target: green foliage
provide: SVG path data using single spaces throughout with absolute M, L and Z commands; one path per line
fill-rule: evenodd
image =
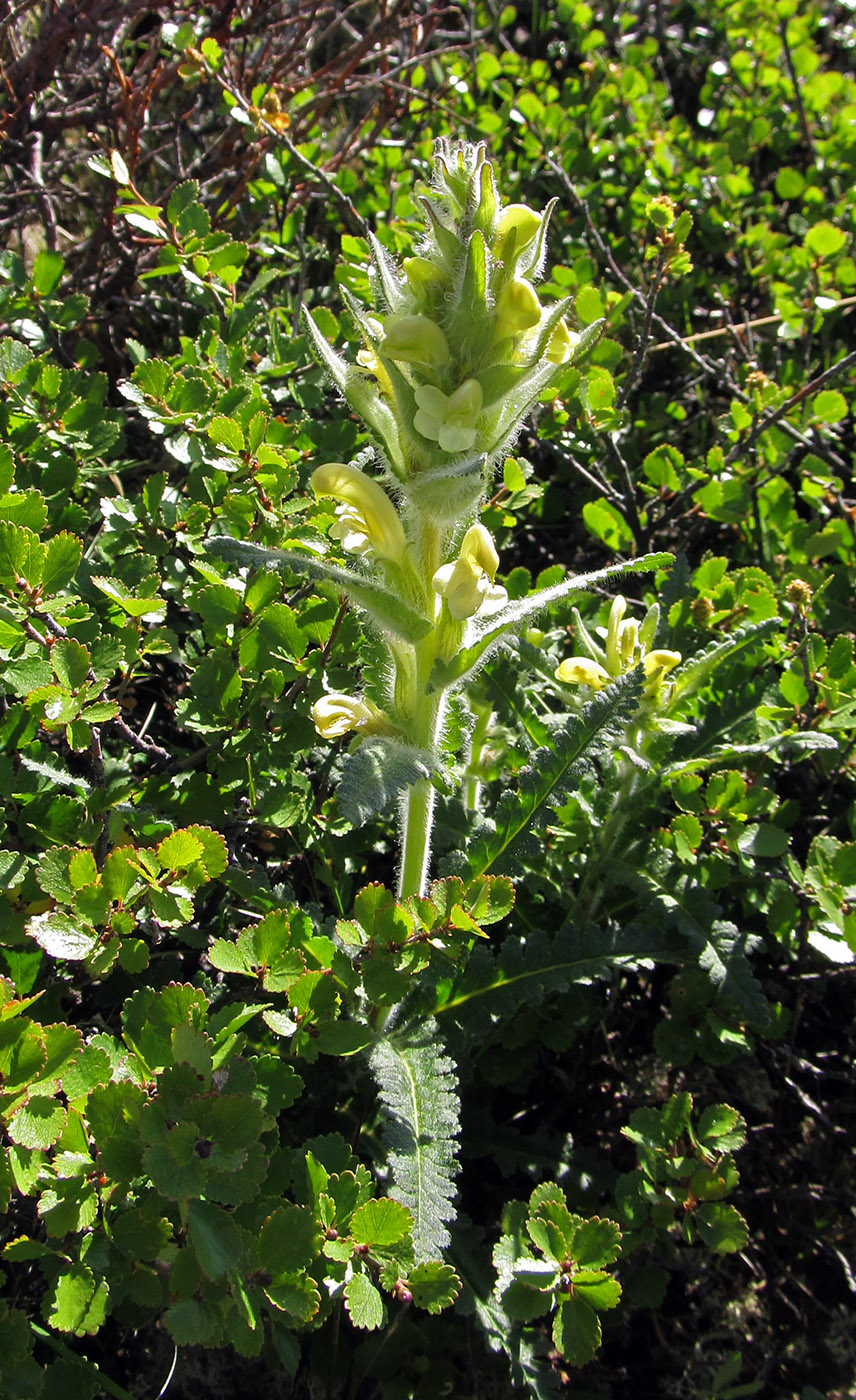
M 818 3 L 689 5 L 661 32 L 643 7 L 551 3 L 526 10 L 475 5 L 460 49 L 431 23 L 390 36 L 379 15 L 354 17 L 371 56 L 399 44 L 391 81 L 370 74 L 368 122 L 354 83 L 365 59 L 336 33 L 295 47 L 322 76 L 293 82 L 276 24 L 262 40 L 246 5 L 213 38 L 209 11 L 158 23 L 143 89 L 140 42 L 131 34 L 98 78 L 114 105 L 75 137 L 75 111 L 39 119 L 50 89 L 20 97 L 15 63 L 1 99 L 13 198 L 0 253 L 0 1187 L 4 1292 L 0 1308 L 0 1392 L 11 1397 L 127 1395 L 109 1372 L 163 1329 L 176 1345 L 234 1349 L 244 1365 L 313 1373 L 311 1385 L 393 1399 L 514 1388 L 548 1397 L 634 1325 L 633 1306 L 659 1307 L 677 1260 L 757 1252 L 733 1202 L 744 1120 L 718 1098 L 757 1081 L 792 1084 L 807 985 L 850 972 L 856 953 L 853 767 L 856 691 L 852 482 L 853 84 L 846 27 Z M 365 555 L 339 561 L 340 506 L 309 491 L 310 473 L 330 459 L 401 479 L 424 467 L 423 496 L 388 496 L 409 531 L 428 494 L 446 512 L 438 538 L 408 545 L 452 564 L 475 521 L 495 536 L 507 599 L 437 650 L 417 682 L 437 703 L 438 731 L 418 742 L 399 728 L 408 662 L 436 629 L 438 603 Z M 415 391 L 457 387 L 382 351 L 410 297 L 443 328 L 462 378 L 480 374 L 486 417 L 476 459 L 431 472 Z M 435 881 L 394 894 L 395 817 L 415 789 L 435 816 Z M 497 179 L 462 206 L 460 168 L 425 186 L 434 138 L 480 132 Z M 396 723 L 331 746 L 311 717 L 323 696 L 359 688 Z M 499 335 L 506 264 L 513 282 L 542 274 L 543 314 L 525 364 Z M 785 1288 L 833 1217 L 834 1202 L 798 1224 L 767 1294 Z M 762 1359 L 716 1359 L 709 1394 L 753 1393 L 779 1346 Z M 634 641 L 657 613 L 657 633 L 606 668 L 617 581 Z M 772 1192 L 750 1130 L 742 1172 L 746 1215 Z M 605 683 L 556 678 L 568 658 L 602 666 Z M 783 1121 L 824 1123 L 817 1085 Z M 474 1324 L 502 1363 L 482 1378 Z M 621 1083 L 601 1094 L 604 1038 Z M 543 359 L 566 321 L 574 354 Z M 391 387 L 383 392 L 366 356 L 378 352 Z M 680 656 L 652 680 L 646 657 Z M 498 234 L 499 199 L 518 211 Z

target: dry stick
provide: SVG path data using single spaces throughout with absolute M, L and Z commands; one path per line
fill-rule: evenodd
M 804 143 L 809 153 L 814 157 L 814 144 L 801 94 L 799 80 L 797 75 L 787 34 L 787 21 L 784 17 L 779 20 L 779 31 L 783 46 L 786 63 L 793 87 L 795 103 L 803 136 Z
M 784 318 L 780 313 L 746 321 L 740 325 L 728 325 L 695 333 L 679 339 L 680 346 L 686 347 L 699 341 L 718 338 L 729 335 L 738 340 L 743 332 L 770 325 L 781 324 Z M 650 347 L 650 353 L 673 349 L 678 342 L 670 340 L 658 343 Z M 856 305 L 856 296 L 840 299 L 832 309 L 837 310 Z
M 856 351 L 852 351 L 841 360 L 803 386 L 782 404 L 763 415 L 755 422 L 747 437 L 735 443 L 725 458 L 725 465 L 729 465 L 739 456 L 749 450 L 764 432 L 804 399 L 817 391 L 825 384 L 856 363 Z

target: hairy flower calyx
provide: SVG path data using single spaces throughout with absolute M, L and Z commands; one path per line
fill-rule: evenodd
M 433 576 L 433 586 L 437 594 L 444 599 L 451 615 L 456 621 L 464 621 L 479 612 L 492 612 L 503 606 L 507 600 L 506 590 L 493 582 L 500 562 L 492 536 L 482 524 L 475 524 L 468 529 L 462 541 L 458 559 L 439 568 Z
M 406 554 L 407 541 L 400 518 L 390 498 L 380 485 L 366 476 L 356 467 L 343 463 L 327 463 L 316 469 L 311 478 L 311 484 L 317 498 L 330 496 L 342 503 L 337 509 L 338 522 L 331 528 L 331 534 L 341 539 L 346 549 L 359 553 L 370 550 L 400 566 Z

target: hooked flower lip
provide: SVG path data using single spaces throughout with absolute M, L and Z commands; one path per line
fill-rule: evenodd
M 587 685 L 597 692 L 641 664 L 645 675 L 644 696 L 658 701 L 665 694 L 664 677 L 683 660 L 680 652 L 650 648 L 659 617 L 659 604 L 649 608 L 641 625 L 632 619 L 624 620 L 628 602 L 620 593 L 612 600 L 606 629 L 598 629 L 605 642 L 603 663 L 591 657 L 573 656 L 560 663 L 554 674 L 559 681 L 573 685 Z
M 414 427 L 424 438 L 438 443 L 442 450 L 452 453 L 466 451 L 473 447 L 477 435 L 476 420 L 481 410 L 483 398 L 481 385 L 474 379 L 466 379 L 451 396 L 430 385 L 416 386 L 415 395 L 418 410 L 414 417 Z
M 492 536 L 483 525 L 475 524 L 469 528 L 463 539 L 458 559 L 442 566 L 435 572 L 432 582 L 436 593 L 444 599 L 451 615 L 456 621 L 464 621 L 478 613 L 490 613 L 499 610 L 507 600 L 507 590 L 493 582 L 500 562 Z
M 541 320 L 542 308 L 539 299 L 530 282 L 523 279 L 515 279 L 507 284 L 499 294 L 496 305 L 497 318 L 494 339 L 496 343 L 508 337 L 521 335 L 537 326 Z
M 340 521 L 331 529 L 348 549 L 361 553 L 370 548 L 383 557 L 401 566 L 407 549 L 407 541 L 400 518 L 391 500 L 383 488 L 356 467 L 345 463 L 326 463 L 312 473 L 311 484 L 317 498 L 331 497 L 342 503 L 337 512 Z
M 312 717 L 317 732 L 323 737 L 329 739 L 339 738 L 352 731 L 370 732 L 384 726 L 386 717 L 370 702 L 362 698 L 349 696 L 339 692 L 328 692 L 312 705 Z
M 612 678 L 604 667 L 590 658 L 575 656 L 562 661 L 555 672 L 556 678 L 564 684 L 585 684 L 596 690 L 602 689 L 611 682 Z

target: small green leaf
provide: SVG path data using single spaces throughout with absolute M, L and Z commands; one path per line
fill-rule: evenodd
M 36 256 L 33 266 L 33 286 L 39 296 L 44 297 L 51 295 L 59 283 L 63 272 L 64 261 L 62 256 L 59 252 L 43 249 Z
M 595 1312 L 583 1299 L 574 1297 L 565 1299 L 557 1309 L 553 1324 L 552 1334 L 554 1343 L 561 1355 L 572 1365 L 582 1366 L 593 1358 L 601 1343 L 601 1327 Z
M 513 908 L 515 897 L 514 885 L 509 877 L 482 875 L 477 877 L 468 884 L 463 899 L 463 905 L 479 926 L 488 925 L 505 918 Z
M 772 823 L 750 824 L 738 839 L 738 848 L 743 854 L 764 858 L 774 858 L 782 855 L 788 850 L 790 842 L 788 832 Z
M 187 180 L 178 185 L 170 196 L 167 208 L 167 217 L 170 223 L 175 225 L 183 212 L 195 201 L 198 195 L 198 182 L 194 180 Z
M 620 1252 L 621 1244 L 621 1232 L 619 1227 L 613 1220 L 595 1217 L 582 1223 L 573 1240 L 573 1255 L 579 1267 L 586 1269 L 596 1269 L 614 1261 Z
M 843 394 L 836 390 L 823 390 L 816 395 L 812 401 L 811 411 L 813 418 L 825 423 L 836 423 L 846 419 L 848 412 L 847 402 Z
M 215 445 L 225 447 L 230 451 L 236 453 L 243 452 L 245 445 L 244 435 L 240 427 L 233 419 L 223 415 L 214 417 L 208 427 L 208 437 Z
M 117 183 L 124 186 L 128 186 L 130 181 L 130 174 L 126 163 L 121 153 L 117 150 L 113 149 L 110 153 L 110 165 L 113 176 Z
M 175 871 L 187 869 L 199 861 L 203 854 L 203 847 L 197 836 L 184 828 L 174 832 L 159 843 L 157 853 L 162 869 Z
M 617 1306 L 621 1297 L 621 1286 L 614 1278 L 598 1278 L 590 1282 L 581 1276 L 574 1278 L 574 1288 L 575 1294 L 597 1310 L 608 1310 Z
M 97 1281 L 92 1271 L 84 1263 L 72 1263 L 61 1275 L 54 1288 L 46 1295 L 43 1306 L 44 1315 L 51 1326 L 62 1332 L 72 1333 L 78 1336 L 91 1335 L 99 1331 L 105 1319 L 109 1294 L 108 1285 L 104 1280 Z
M 192 1200 L 188 1203 L 188 1236 L 205 1277 L 214 1280 L 223 1277 L 230 1268 L 240 1267 L 244 1251 L 243 1233 L 231 1215 L 225 1210 L 208 1201 Z
M 51 911 L 31 918 L 26 931 L 50 956 L 70 960 L 83 960 L 94 950 L 99 937 L 91 926 L 60 912 Z
M 385 1311 L 382 1296 L 364 1273 L 356 1273 L 347 1283 L 344 1291 L 346 1307 L 354 1325 L 366 1330 L 374 1330 L 383 1325 Z
M 726 1104 L 717 1104 L 708 1107 L 700 1115 L 696 1132 L 696 1136 L 701 1143 L 709 1143 L 718 1150 L 734 1151 L 745 1143 L 745 1123 L 738 1111 Z
M 383 1198 L 368 1201 L 355 1211 L 351 1221 L 350 1232 L 357 1243 L 372 1246 L 388 1247 L 397 1243 L 408 1235 L 413 1223 L 409 1209 L 394 1200 Z
M 293 1273 L 310 1265 L 317 1252 L 320 1241 L 319 1228 L 311 1212 L 300 1206 L 288 1204 L 280 1207 L 270 1215 L 261 1227 L 258 1245 L 258 1255 L 261 1265 L 276 1279 L 281 1275 Z
M 294 1273 L 277 1278 L 274 1283 L 265 1286 L 264 1291 L 266 1296 L 275 1307 L 288 1313 L 302 1323 L 308 1323 L 318 1311 L 320 1304 L 320 1295 L 311 1277 L 302 1273 Z
M 10 589 L 18 588 L 21 578 L 31 587 L 35 587 L 42 582 L 47 551 L 34 532 L 0 519 L 0 586 Z
M 71 691 L 77 691 L 87 678 L 90 667 L 90 655 L 87 648 L 70 638 L 56 640 L 51 655 L 51 660 L 56 674 L 61 684 Z
M 620 511 L 603 496 L 593 501 L 587 502 L 582 509 L 583 521 L 590 533 L 613 550 L 623 552 L 631 551 L 634 543 L 632 531 Z
M 407 1285 L 411 1292 L 414 1303 L 432 1314 L 437 1314 L 454 1302 L 460 1292 L 461 1284 L 459 1277 L 451 1266 L 437 1261 L 427 1261 L 417 1265 L 408 1276 Z
M 152 598 L 139 598 L 133 595 L 129 589 L 118 580 L 103 576 L 92 576 L 91 582 L 118 606 L 122 612 L 135 619 L 159 617 L 166 611 L 166 604 L 162 599 Z
M 732 1253 L 744 1248 L 748 1240 L 748 1228 L 746 1222 L 734 1206 L 721 1202 L 709 1202 L 699 1206 L 695 1213 L 695 1218 L 702 1241 L 716 1253 Z
M 11 1140 L 20 1146 L 31 1149 L 46 1150 L 58 1140 L 65 1128 L 67 1119 L 66 1111 L 56 1099 L 44 1095 L 32 1094 L 25 1105 L 14 1114 L 8 1122 L 7 1130 Z
M 806 245 L 817 257 L 825 257 L 832 256 L 843 248 L 846 243 L 846 234 L 840 229 L 827 220 L 822 220 L 808 229 L 805 238 Z

